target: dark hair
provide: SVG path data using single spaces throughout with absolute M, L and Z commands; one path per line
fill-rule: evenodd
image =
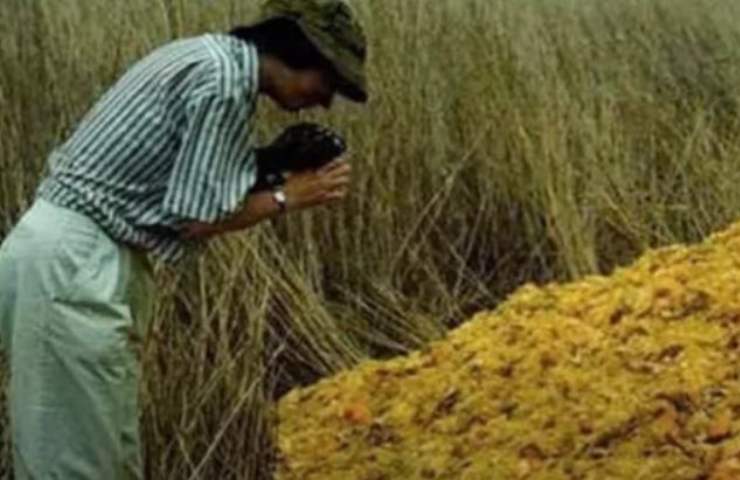
M 238 26 L 227 33 L 242 40 L 254 44 L 259 53 L 272 55 L 278 58 L 291 68 L 298 70 L 303 70 L 315 68 L 322 68 L 334 72 L 333 66 L 292 20 L 285 18 L 272 19 L 250 26 Z

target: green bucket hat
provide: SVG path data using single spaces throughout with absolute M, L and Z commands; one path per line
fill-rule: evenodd
M 345 96 L 355 101 L 364 103 L 368 99 L 366 78 L 364 68 L 367 52 L 366 39 L 362 28 L 349 5 L 343 0 L 267 0 L 262 7 L 259 23 L 281 17 L 292 20 L 334 67 L 340 79 L 339 91 Z

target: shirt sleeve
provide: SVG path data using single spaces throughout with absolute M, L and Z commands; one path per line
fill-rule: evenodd
M 164 211 L 173 217 L 173 222 L 196 221 L 212 223 L 225 218 L 237 210 L 256 180 L 256 164 L 255 153 L 250 141 L 252 125 L 250 105 L 246 98 L 224 97 L 214 93 L 209 93 L 189 102 L 186 108 L 187 123 L 180 147 L 168 182 L 163 204 Z

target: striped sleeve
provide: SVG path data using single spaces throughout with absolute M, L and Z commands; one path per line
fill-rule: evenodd
M 168 183 L 163 202 L 163 209 L 178 221 L 198 221 L 210 223 L 224 219 L 238 208 L 255 182 L 256 170 L 253 148 L 250 143 L 251 112 L 246 98 L 223 96 L 217 93 L 206 93 L 187 103 L 187 126 Z

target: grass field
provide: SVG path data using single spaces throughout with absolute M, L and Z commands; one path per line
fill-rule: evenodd
M 338 128 L 349 137 L 354 173 L 352 197 L 340 207 L 295 215 L 213 242 L 207 254 L 176 272 L 159 269 L 157 309 L 146 348 L 142 423 L 149 478 L 257 479 L 268 475 L 274 417 L 271 400 L 290 388 L 346 368 L 367 357 L 391 357 L 418 348 L 464 321 L 472 312 L 495 305 L 520 283 L 572 279 L 627 263 L 648 247 L 696 240 L 737 218 L 740 205 L 740 117 L 740 4 L 729 0 L 558 0 L 365 0 L 355 1 L 370 38 L 371 101 L 366 109 L 338 102 L 330 112 L 310 116 Z M 212 1 L 2 0 L 0 14 L 0 239 L 30 204 L 49 152 L 73 130 L 76 121 L 132 62 L 168 39 L 218 30 L 252 19 L 256 2 L 229 0 Z M 266 140 L 293 119 L 264 102 L 258 114 L 260 136 Z M 7 469 L 7 442 L 1 443 L 0 471 Z

